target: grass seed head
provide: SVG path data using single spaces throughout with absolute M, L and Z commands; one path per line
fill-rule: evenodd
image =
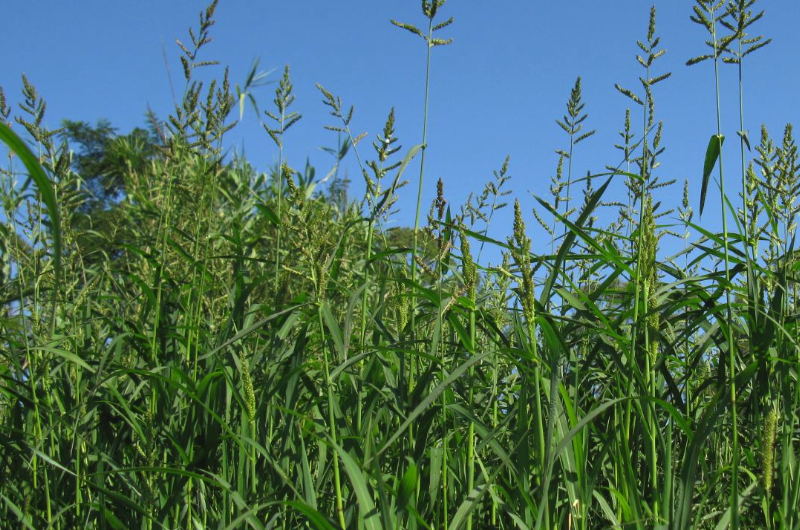
M 777 410 L 771 408 L 764 421 L 764 428 L 762 441 L 761 454 L 762 472 L 761 477 L 764 490 L 769 496 L 773 483 L 774 447 L 778 416 Z

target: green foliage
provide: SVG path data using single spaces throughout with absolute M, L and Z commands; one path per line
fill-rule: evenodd
M 688 181 L 678 210 L 685 250 L 670 259 L 660 257 L 664 211 L 657 200 L 662 125 L 655 120 L 653 86 L 669 76 L 649 73 L 662 53 L 651 10 L 646 40 L 639 42 L 642 91 L 618 90 L 643 109 L 640 132 L 627 112 L 618 147 L 623 159 L 596 188 L 598 172 L 573 180 L 574 146 L 589 137 L 579 77 L 559 122 L 571 145 L 560 151 L 550 202 L 538 197 L 552 241 L 532 240 L 520 202 L 514 200 L 514 224 L 501 241 L 489 236 L 494 212 L 507 204 L 509 157 L 488 183 L 460 209 L 448 203 L 440 179 L 426 228 L 389 227 L 405 170 L 428 141 L 404 150 L 395 134 L 393 108 L 372 144 L 372 160 L 360 158 L 360 136 L 349 129 L 354 110 L 320 85 L 319 90 L 335 121 L 332 171 L 319 180 L 313 167 L 296 170 L 284 156 L 285 132 L 298 120 L 288 66 L 276 90 L 265 137 L 280 159 L 267 175 L 225 152 L 226 134 L 236 120 L 235 111 L 262 78 L 254 66 L 243 88 L 231 89 L 226 71 L 206 88 L 194 76 L 214 24 L 215 2 L 203 11 L 187 45 L 179 44 L 187 81 L 185 93 L 164 126 L 151 116 L 151 128 L 119 136 L 109 122 L 66 122 L 58 132 L 43 127 L 46 104 L 27 78 L 17 112 L 0 89 L 0 136 L 11 149 L 0 174 L 0 474 L 0 520 L 6 528 L 548 528 L 798 528 L 800 395 L 797 382 L 800 319 L 795 240 L 800 160 L 791 125 L 773 142 L 765 126 L 751 156 L 742 123 L 743 184 L 738 232 L 716 233 L 694 223 Z M 769 41 L 744 36 L 761 14 L 750 14 L 754 0 L 698 1 L 692 17 L 713 34 L 710 59 L 741 58 Z M 335 186 L 340 166 L 351 153 L 366 182 L 364 197 L 349 203 Z M 429 50 L 441 43 L 430 36 L 452 22 L 433 23 L 443 0 L 421 2 L 430 32 L 395 23 L 425 40 Z M 620 174 L 619 192 L 630 194 L 618 220 L 607 226 L 598 211 Z M 721 167 L 722 131 L 715 133 L 701 178 Z M 504 252 L 499 266 L 480 261 L 484 244 Z M 566 187 L 580 182 L 584 199 L 570 209 Z M 19 123 L 32 149 L 8 127 Z M 733 38 L 716 40 L 717 25 L 732 32 Z M 707 184 L 701 183 L 701 212 Z

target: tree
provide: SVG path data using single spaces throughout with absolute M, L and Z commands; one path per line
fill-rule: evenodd
M 158 139 L 154 132 L 136 127 L 129 134 L 118 136 L 116 128 L 112 126 L 108 120 L 100 119 L 94 127 L 87 122 L 66 120 L 62 124 L 61 137 L 71 145 L 79 148 L 72 162 L 74 171 L 79 174 L 86 184 L 90 198 L 81 208 L 82 213 L 89 213 L 97 209 L 108 209 L 125 194 L 126 175 L 146 171 L 151 161 L 159 155 Z

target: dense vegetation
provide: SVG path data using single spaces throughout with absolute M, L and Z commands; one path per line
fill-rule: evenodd
M 790 125 L 776 142 L 764 128 L 757 142 L 742 131 L 726 144 L 719 128 L 708 144 L 699 207 L 719 199 L 723 213 L 721 234 L 696 226 L 687 192 L 674 214 L 653 200 L 662 145 L 654 93 L 669 74 L 657 69 L 662 51 L 653 8 L 640 48 L 641 88 L 616 87 L 631 103 L 619 144 L 622 163 L 585 176 L 573 175 L 571 161 L 589 131 L 578 78 L 559 123 L 567 137 L 548 198 L 531 213 L 514 204 L 514 227 L 506 242 L 487 238 L 494 212 L 505 206 L 511 170 L 507 159 L 483 191 L 458 210 L 448 205 L 442 181 L 425 223 L 418 199 L 414 229 L 386 230 L 397 192 L 413 176 L 419 194 L 425 182 L 426 126 L 417 146 L 400 150 L 391 111 L 379 137 L 367 140 L 350 131 L 351 108 L 320 86 L 338 142 L 335 168 L 324 180 L 294 168 L 282 150 L 297 119 L 289 70 L 285 70 L 264 119 L 280 163 L 262 174 L 242 159 L 224 156 L 224 140 L 249 87 L 231 87 L 227 75 L 209 85 L 197 80 L 213 25 L 214 1 L 180 50 L 188 89 L 167 121 L 152 116 L 148 128 L 119 136 L 108 123 L 67 122 L 58 132 L 43 128 L 45 103 L 27 78 L 18 112 L 0 91 L 0 136 L 11 149 L 2 173 L 0 241 L 0 520 L 3 528 L 569 528 L 800 528 L 798 283 L 794 246 L 800 161 Z M 716 75 L 724 62 L 739 70 L 767 40 L 747 34 L 762 14 L 753 10 L 754 0 L 697 0 L 691 19 L 709 32 L 707 53 L 688 62 Z M 453 19 L 442 18 L 444 0 L 422 1 L 423 28 L 395 21 L 435 54 Z M 336 168 L 348 156 L 367 183 L 365 196 L 352 201 Z M 684 251 L 666 259 L 659 250 L 665 215 L 680 221 L 670 229 L 685 241 Z M 553 238 L 533 246 L 524 225 L 539 222 Z M 741 152 L 741 167 L 722 168 L 722 148 Z M 480 261 L 485 246 L 502 250 L 503 263 L 490 265 Z M 603 202 L 611 187 L 624 191 L 627 201 Z M 618 214 L 601 226 L 599 208 Z

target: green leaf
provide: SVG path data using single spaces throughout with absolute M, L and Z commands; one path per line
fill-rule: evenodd
M 382 530 L 382 526 L 378 517 L 378 512 L 371 495 L 361 469 L 352 457 L 340 445 L 333 444 L 342 461 L 355 493 L 359 507 L 359 516 L 364 525 L 367 530 Z
M 742 131 L 737 131 L 737 135 L 739 135 L 739 136 L 745 144 L 747 148 L 748 152 L 751 151 L 751 146 L 750 144 L 748 131 L 744 130 Z
M 17 517 L 17 522 L 23 524 L 25 528 L 33 530 L 35 527 L 31 523 L 31 516 L 25 513 L 4 494 L 0 496 L 6 505 Z
M 570 306 L 579 311 L 586 311 L 587 308 L 579 298 L 565 288 L 555 288 L 556 291 Z
M 262 204 L 256 204 L 256 208 L 264 215 L 268 222 L 277 227 L 281 226 L 280 220 L 273 210 L 267 206 Z
M 406 511 L 409 504 L 412 501 L 418 479 L 418 473 L 417 468 L 414 462 L 409 461 L 409 466 L 406 470 L 401 480 L 398 495 L 398 509 Z
M 701 218 L 704 208 L 710 175 L 713 170 L 720 155 L 722 145 L 725 139 L 723 135 L 712 135 L 709 141 L 705 157 L 702 183 L 700 201 L 700 214 Z
M 335 527 L 328 522 L 320 513 L 306 504 L 300 501 L 287 501 L 283 503 L 289 507 L 293 508 L 307 517 L 310 523 L 312 523 L 317 530 L 335 530 Z
M 467 520 L 478 506 L 488 488 L 487 484 L 479 484 L 468 494 L 458 509 L 450 524 L 450 528 L 454 530 L 459 530 L 465 525 Z M 503 468 L 497 468 L 492 475 L 496 475 Z
M 321 314 L 326 325 L 330 333 L 337 351 L 340 360 L 345 360 L 345 348 L 340 326 L 326 303 L 323 303 L 320 307 Z
M 95 373 L 95 369 L 90 366 L 82 359 L 77 355 L 71 352 L 53 347 L 44 346 L 32 349 L 50 353 L 54 355 L 62 357 L 65 361 L 79 366 L 90 373 Z

